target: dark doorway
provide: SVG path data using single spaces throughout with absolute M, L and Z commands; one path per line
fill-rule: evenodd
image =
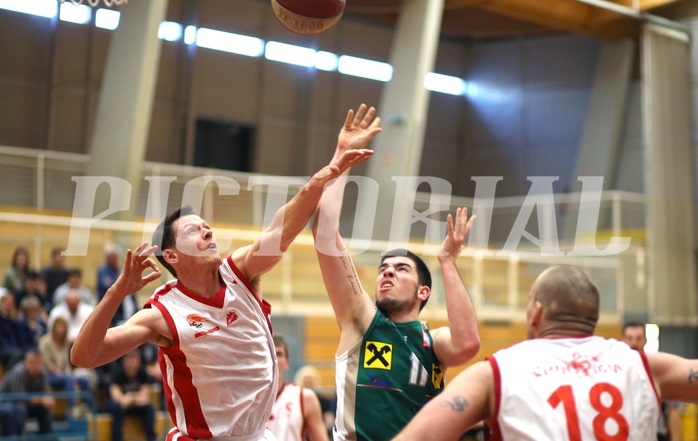
M 195 150 L 194 165 L 205 167 L 248 172 L 252 172 L 253 147 L 255 130 L 253 126 L 221 120 L 199 118 L 196 123 Z

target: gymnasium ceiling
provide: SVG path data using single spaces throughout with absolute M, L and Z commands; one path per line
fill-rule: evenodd
M 442 23 L 442 37 L 457 40 L 481 40 L 504 39 L 541 34 L 565 32 L 580 33 L 606 39 L 613 39 L 638 36 L 639 20 L 590 5 L 580 0 L 445 0 L 444 15 Z M 608 0 L 607 2 L 630 8 L 637 8 L 641 12 L 671 19 L 678 19 L 682 17 L 698 16 L 698 0 Z M 347 0 L 345 14 L 392 22 L 396 21 L 402 0 Z

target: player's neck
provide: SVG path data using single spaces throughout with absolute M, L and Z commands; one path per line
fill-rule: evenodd
M 199 295 L 208 299 L 218 293 L 222 285 L 222 282 L 217 267 L 214 269 L 212 268 L 205 271 L 188 271 L 181 273 L 178 270 L 178 279 L 185 287 Z

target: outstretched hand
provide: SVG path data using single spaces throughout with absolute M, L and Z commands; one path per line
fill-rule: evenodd
M 117 292 L 127 295 L 137 292 L 143 288 L 149 283 L 160 277 L 161 273 L 156 263 L 150 257 L 157 248 L 155 245 L 148 247 L 148 242 L 144 242 L 137 248 L 133 251 L 129 249 L 126 255 L 123 269 L 114 285 L 118 290 Z M 150 267 L 153 271 L 144 276 L 143 272 Z
M 373 107 L 368 108 L 365 104 L 361 104 L 355 115 L 353 109 L 349 109 L 344 125 L 339 133 L 338 140 L 337 151 L 343 151 L 366 148 L 366 146 L 374 136 L 382 131 L 380 127 L 380 118 L 375 116 L 377 110 Z
M 347 169 L 363 162 L 369 159 L 373 155 L 374 151 L 367 149 L 358 149 L 356 150 L 350 150 L 342 152 L 339 157 L 334 159 L 331 164 L 326 166 L 314 175 L 306 186 L 308 188 L 321 188 L 331 180 L 338 177 Z
M 462 249 L 463 243 L 468 236 L 471 229 L 477 217 L 474 215 L 468 219 L 468 208 L 457 208 L 455 225 L 451 214 L 448 215 L 447 220 L 447 234 L 442 244 L 439 256 L 448 256 L 454 259 L 458 257 Z

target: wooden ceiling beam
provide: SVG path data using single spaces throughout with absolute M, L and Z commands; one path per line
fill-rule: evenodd
M 656 8 L 678 3 L 681 0 L 609 0 L 614 3 L 631 8 L 639 8 L 640 11 L 648 11 Z
M 544 26 L 554 30 L 560 30 L 587 34 L 602 38 L 615 39 L 630 35 L 634 35 L 638 26 L 634 19 L 574 0 L 446 0 L 446 8 L 451 7 L 464 6 L 478 8 L 490 12 Z M 647 1 L 675 1 L 673 0 L 643 0 Z

